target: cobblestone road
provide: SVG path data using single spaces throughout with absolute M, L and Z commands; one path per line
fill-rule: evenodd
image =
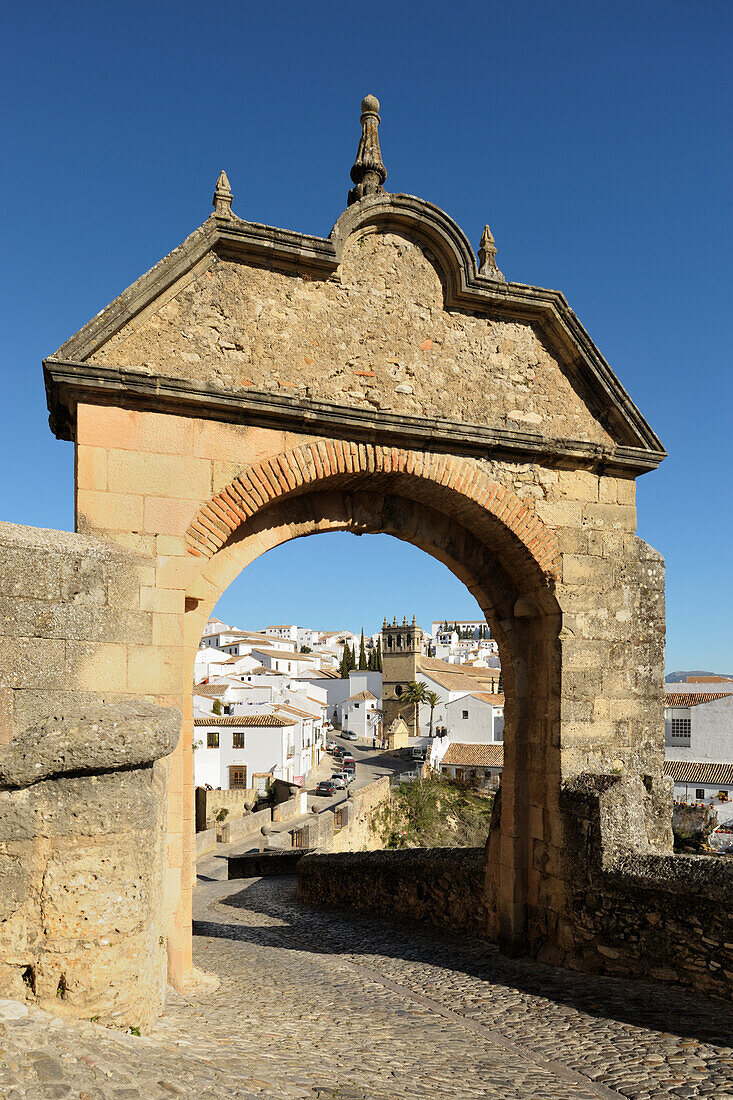
M 595 978 L 502 957 L 487 944 L 457 939 L 439 931 L 359 914 L 326 912 L 298 906 L 292 878 L 220 882 L 223 860 L 213 857 L 204 864 L 197 894 L 196 954 L 198 965 L 221 976 L 220 988 L 188 998 L 172 994 L 167 1014 L 148 1036 L 117 1035 L 89 1023 L 74 1026 L 6 1002 L 0 1006 L 0 1096 L 9 1100 L 56 1097 L 96 1100 L 182 1096 L 327 1100 L 396 1100 L 400 1098 L 489 1098 L 493 1100 L 589 1100 L 621 1098 L 698 1097 L 733 1100 L 733 1037 L 728 1006 L 672 991 L 664 986 Z

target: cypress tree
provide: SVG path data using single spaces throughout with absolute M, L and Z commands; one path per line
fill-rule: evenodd
M 383 672 L 382 650 L 381 643 L 381 636 L 377 642 L 377 648 L 375 660 L 375 671 Z
M 359 659 L 358 666 L 359 670 L 367 670 L 368 668 L 365 645 L 364 631 L 362 626 L 361 633 Z

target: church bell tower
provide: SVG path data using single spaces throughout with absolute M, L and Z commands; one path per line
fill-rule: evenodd
M 416 623 L 414 614 L 410 624 L 405 616 L 400 625 L 396 617 L 391 624 L 385 617 L 382 630 L 382 654 L 383 672 L 382 703 L 384 714 L 384 731 L 388 730 L 394 720 L 401 714 L 410 729 L 412 735 L 417 735 L 417 731 L 413 729 L 414 715 L 412 706 L 400 701 L 408 683 L 418 678 L 422 648 L 423 633 Z

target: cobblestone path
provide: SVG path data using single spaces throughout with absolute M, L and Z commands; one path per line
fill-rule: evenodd
M 167 1014 L 148 1036 L 119 1035 L 91 1024 L 66 1024 L 34 1011 L 12 1020 L 13 1004 L 0 1005 L 0 1096 L 12 1100 L 66 1096 L 86 1100 L 169 1098 L 175 1096 L 328 1100 L 396 1100 L 400 1098 L 487 1098 L 491 1100 L 596 1100 L 602 1098 L 710 1097 L 733 1100 L 733 1042 L 728 1005 L 670 991 L 666 986 L 597 978 L 502 957 L 491 946 L 427 928 L 360 914 L 317 910 L 297 904 L 294 878 L 217 882 L 223 860 L 210 859 L 197 892 L 196 962 L 222 979 L 219 988 L 190 998 L 172 994 Z

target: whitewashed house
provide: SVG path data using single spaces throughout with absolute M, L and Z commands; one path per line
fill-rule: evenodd
M 714 807 L 720 820 L 733 819 L 733 691 L 710 691 L 711 684 L 692 685 L 667 685 L 685 688 L 684 692 L 667 690 L 665 694 L 665 773 L 673 779 L 675 799 L 685 802 L 704 802 Z
M 499 783 L 503 765 L 503 743 L 494 743 L 460 742 L 456 741 L 445 745 L 438 760 L 431 765 L 443 774 L 455 779 L 480 786 L 496 787 Z
M 210 786 L 215 789 L 254 788 L 264 793 L 268 778 L 280 778 L 292 783 L 294 774 L 296 720 L 291 717 L 269 713 L 259 713 L 224 717 L 211 716 L 194 718 L 194 782 L 196 786 Z
M 356 734 L 360 740 L 370 741 L 374 738 L 381 738 L 381 714 L 380 701 L 369 690 L 362 690 L 348 698 L 342 705 L 342 730 Z
M 503 742 L 504 718 L 504 695 L 479 692 L 473 692 L 449 701 L 445 706 L 447 735 L 449 740 L 467 743 L 486 743 Z
M 273 625 L 265 627 L 264 634 L 271 638 L 276 638 L 287 641 L 295 644 L 298 640 L 298 629 L 296 625 L 291 624 L 289 625 Z
M 317 656 L 310 654 L 305 655 L 291 649 L 283 650 L 266 647 L 252 648 L 252 656 L 259 660 L 264 667 L 274 671 L 294 675 L 303 670 L 317 669 L 319 662 Z

